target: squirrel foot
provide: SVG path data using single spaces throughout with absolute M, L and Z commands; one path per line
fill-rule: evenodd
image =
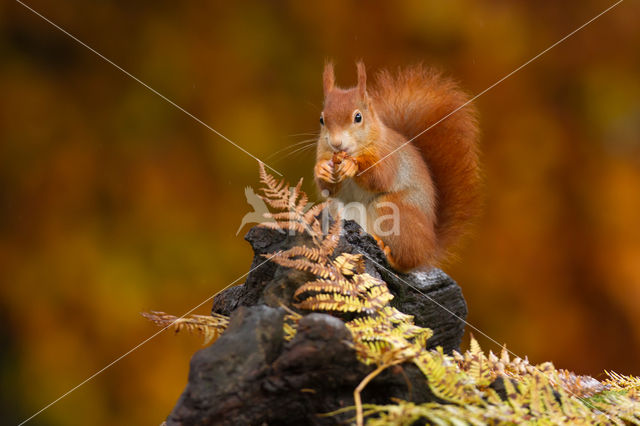
M 393 257 L 391 253 L 391 251 L 390 247 L 386 245 L 382 239 L 376 235 L 372 234 L 373 238 L 376 240 L 377 244 L 383 252 L 385 254 L 387 261 L 392 268 L 394 269 L 398 269 L 398 266 Z

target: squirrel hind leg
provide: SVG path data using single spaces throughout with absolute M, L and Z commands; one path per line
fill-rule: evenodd
M 394 202 L 401 214 L 393 220 L 399 220 L 397 231 L 382 238 L 376 235 L 374 237 L 385 254 L 390 265 L 396 270 L 402 272 L 409 272 L 415 270 L 427 270 L 435 266 L 437 254 L 437 239 L 433 222 L 425 212 L 414 206 L 400 201 L 395 197 L 387 195 L 385 201 Z M 378 208 L 378 217 L 390 217 L 390 212 L 386 207 Z
M 383 240 L 375 234 L 371 234 L 374 239 L 376 240 L 377 244 L 381 250 L 382 250 L 385 255 L 387 261 L 392 268 L 396 270 L 401 270 L 399 266 L 391 253 L 391 250 L 389 246 L 385 244 Z

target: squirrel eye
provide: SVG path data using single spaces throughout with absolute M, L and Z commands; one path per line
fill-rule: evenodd
M 356 113 L 354 117 L 354 121 L 355 123 L 359 123 L 362 122 L 362 116 L 360 112 L 356 112 Z
M 321 125 L 324 125 L 325 124 L 324 119 L 324 118 L 322 115 L 319 120 Z

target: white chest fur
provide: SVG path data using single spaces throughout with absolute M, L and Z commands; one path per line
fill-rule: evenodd
M 375 221 L 375 208 L 374 204 L 377 194 L 366 190 L 357 185 L 352 179 L 346 179 L 342 184 L 340 189 L 331 200 L 330 207 L 330 212 L 335 217 L 338 213 L 344 220 L 353 220 L 359 224 L 365 231 L 370 232 L 370 224 Z

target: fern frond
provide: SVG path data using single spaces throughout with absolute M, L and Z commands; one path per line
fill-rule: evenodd
M 305 258 L 300 258 L 300 257 L 293 259 L 287 256 L 284 251 L 280 253 L 268 254 L 263 254 L 263 256 L 269 258 L 274 262 L 280 265 L 302 271 L 306 271 L 325 279 L 335 279 L 336 276 L 333 268 L 312 261 Z
M 371 313 L 375 310 L 368 301 L 356 297 L 339 294 L 329 294 L 321 293 L 309 297 L 294 305 L 298 308 L 308 310 L 319 311 L 340 312 L 345 313 L 349 312 L 364 313 Z
M 341 223 L 341 219 L 338 215 L 334 221 L 334 223 L 330 226 L 328 231 L 320 243 L 320 247 L 322 251 L 328 254 L 333 253 L 338 244 L 340 239 Z M 321 229 L 320 221 L 315 220 L 314 223 Z M 322 235 L 322 232 L 319 233 Z
M 391 362 L 410 361 L 423 351 L 427 341 L 432 335 L 432 331 L 427 328 L 418 327 L 413 324 L 413 318 L 388 305 L 385 306 L 377 310 L 374 314 L 356 318 L 346 323 L 354 338 L 356 350 L 361 361 L 366 364 Z
M 609 419 L 618 419 L 623 420 L 618 424 L 631 424 L 640 425 L 640 394 L 636 387 L 629 392 L 611 391 L 604 392 L 589 399 L 590 404 L 596 410 L 603 412 Z
M 306 211 L 303 216 L 303 222 L 308 223 L 312 223 L 317 217 L 327 206 L 327 202 L 322 202 L 324 203 L 317 204 L 313 206 Z
M 264 217 L 274 219 L 274 222 L 257 225 L 274 229 L 285 229 L 302 233 L 307 233 L 315 239 L 321 234 L 319 225 L 316 224 L 317 220 L 314 214 L 312 217 L 307 211 L 320 212 L 323 205 L 313 207 L 309 208 L 307 194 L 301 190 L 303 179 L 300 179 L 295 187 L 290 188 L 283 178 L 280 182 L 271 175 L 267 173 L 263 164 L 259 162 L 260 172 L 260 180 L 264 187 L 260 188 L 262 195 L 258 195 L 268 206 L 277 211 L 266 213 Z
M 630 375 L 628 376 L 605 370 L 605 372 L 609 378 L 603 383 L 611 389 L 616 390 L 621 390 L 640 389 L 640 377 Z
M 310 248 L 305 245 L 296 246 L 289 249 L 281 252 L 281 257 L 292 258 L 299 256 L 303 256 L 310 261 L 318 263 L 322 260 L 326 261 L 327 254 L 323 252 L 320 248 L 314 247 Z
M 482 401 L 481 394 L 476 388 L 473 383 L 463 371 L 451 366 L 456 365 L 452 358 L 445 356 L 442 352 L 442 348 L 439 347 L 436 351 L 425 351 L 416 359 L 415 363 L 418 367 L 428 379 L 428 383 L 430 388 L 435 395 L 447 401 L 458 404 L 479 403 Z
M 579 397 L 589 397 L 604 390 L 608 386 L 590 376 L 579 375 L 567 370 L 558 370 L 555 381 L 559 386 L 570 394 Z
M 294 294 L 297 299 L 304 293 L 315 293 L 338 294 L 346 296 L 350 296 L 357 297 L 365 295 L 367 291 L 376 286 L 381 286 L 386 285 L 381 281 L 367 274 L 356 275 L 351 281 L 337 271 L 332 271 L 338 277 L 334 279 L 320 279 L 309 281 L 298 288 Z M 381 290 L 389 299 L 393 297 L 388 291 Z
M 355 274 L 360 274 L 364 273 L 364 260 L 362 254 L 355 254 L 343 253 L 333 260 L 333 265 L 339 270 L 342 275 L 351 276 Z
M 299 299 L 302 294 L 309 293 L 334 293 L 349 296 L 354 296 L 360 293 L 355 284 L 344 279 L 339 278 L 335 280 L 327 279 L 318 279 L 307 282 L 298 288 L 294 293 L 294 298 Z
M 208 344 L 224 332 L 229 322 L 229 318 L 223 315 L 215 314 L 211 316 L 203 315 L 192 315 L 185 317 L 178 317 L 162 312 L 156 311 L 152 311 L 148 313 L 142 313 L 143 316 L 161 327 L 173 327 L 176 333 L 185 330 L 192 333 L 198 333 L 204 336 L 204 345 Z
M 277 180 L 273 176 L 266 172 L 266 169 L 261 161 L 259 161 L 259 171 L 260 181 L 270 190 L 277 188 L 279 186 L 281 187 L 284 181 L 283 179 L 279 185 Z
M 272 213 L 265 213 L 264 216 L 265 218 L 272 219 L 277 222 L 296 222 L 299 216 L 296 211 L 282 211 L 284 212 Z
M 287 221 L 283 221 L 277 222 L 263 222 L 256 226 L 282 231 L 285 230 L 293 231 L 301 233 L 305 233 L 309 231 L 309 227 L 305 224 L 299 222 Z

